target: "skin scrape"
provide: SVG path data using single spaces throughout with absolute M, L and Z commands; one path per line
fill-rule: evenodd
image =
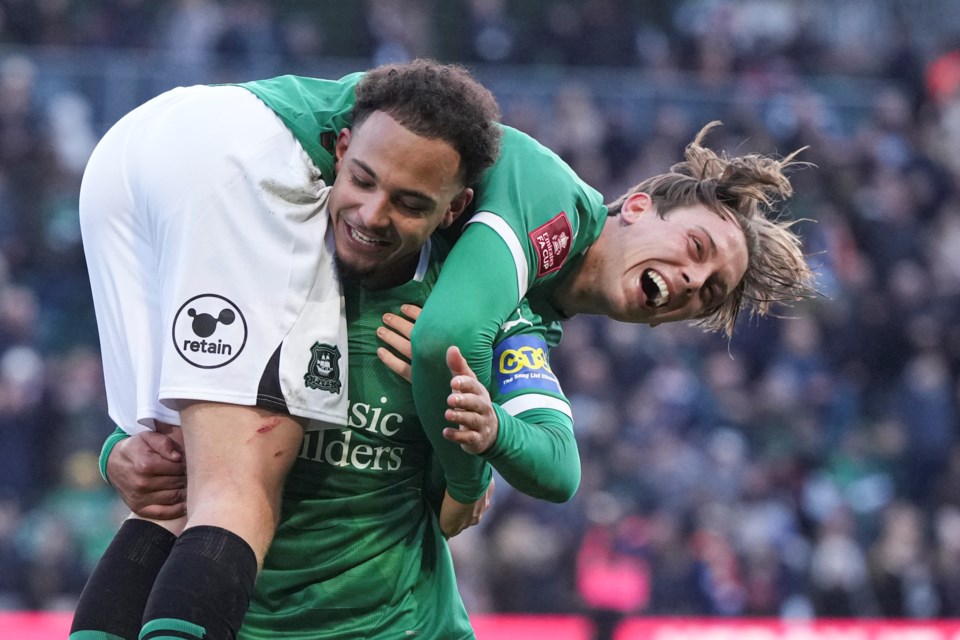
M 262 426 L 257 429 L 257 433 L 264 434 L 262 433 L 267 433 L 273 429 L 280 424 L 282 418 L 278 417 L 272 417 L 264 420 Z

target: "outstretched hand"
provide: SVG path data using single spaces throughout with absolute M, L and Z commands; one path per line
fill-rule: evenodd
M 115 445 L 108 458 L 106 472 L 110 482 L 130 509 L 139 516 L 155 520 L 173 520 L 186 514 L 186 491 L 187 481 L 181 429 L 177 427 L 165 427 L 158 425 L 158 431 L 143 432 L 122 440 Z
M 448 397 L 448 408 L 445 413 L 445 419 L 449 422 L 457 424 L 458 428 L 445 428 L 442 434 L 447 440 L 458 443 L 464 451 L 474 454 L 483 453 L 493 445 L 498 435 L 499 423 L 488 391 L 480 382 L 457 347 L 452 346 L 447 350 L 446 359 L 451 375 L 451 393 Z

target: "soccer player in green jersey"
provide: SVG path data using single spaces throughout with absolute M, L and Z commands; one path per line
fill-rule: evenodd
M 496 331 L 507 319 L 515 302 L 526 298 L 533 309 L 549 321 L 583 313 L 605 315 L 620 321 L 651 324 L 691 319 L 708 328 L 731 332 L 741 308 L 765 314 L 773 303 L 809 296 L 812 276 L 790 223 L 776 220 L 775 203 L 793 193 L 784 172 L 793 156 L 781 160 L 753 154 L 728 159 L 701 145 L 712 124 L 704 128 L 686 150 L 685 159 L 666 173 L 644 180 L 614 202 L 605 205 L 601 195 L 578 178 L 560 158 L 528 136 L 504 126 L 501 156 L 476 187 L 472 218 L 455 247 L 413 333 L 413 369 L 414 398 L 425 429 L 444 461 L 449 493 L 466 508 L 481 492 L 488 476 L 481 457 L 498 435 L 494 428 L 484 432 L 452 428 L 443 418 L 445 396 L 435 383 L 443 374 L 442 357 L 449 344 L 457 345 L 482 383 L 490 379 L 490 355 Z M 480 457 L 457 456 L 457 446 Z
M 408 282 L 395 287 L 371 291 L 347 280 L 351 418 L 348 428 L 306 432 L 299 458 L 287 478 L 280 524 L 265 563 L 239 637 L 248 640 L 270 640 L 277 637 L 330 640 L 334 639 L 414 637 L 459 639 L 475 637 L 457 589 L 449 548 L 428 498 L 432 449 L 417 418 L 410 384 L 383 366 L 377 358 L 381 343 L 377 335 L 383 314 L 394 313 L 404 301 L 422 306 L 439 273 L 444 249 L 437 240 L 423 251 L 431 262 Z M 531 410 L 518 412 L 537 429 L 548 429 L 565 444 L 565 456 L 540 461 L 551 481 L 555 501 L 571 497 L 580 480 L 569 406 L 548 364 L 547 328 L 525 308 L 525 321 L 499 336 L 496 345 L 504 364 L 503 383 L 495 389 L 492 400 L 506 407 L 525 405 Z

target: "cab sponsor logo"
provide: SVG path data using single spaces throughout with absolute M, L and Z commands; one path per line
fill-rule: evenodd
M 569 255 L 572 244 L 572 231 L 570 223 L 565 213 L 561 211 L 558 215 L 529 234 L 530 239 L 536 254 L 538 268 L 537 277 L 543 276 L 559 269 Z
M 495 374 L 500 392 L 506 394 L 528 389 L 544 390 L 557 393 L 561 391 L 559 383 L 550 367 L 548 357 L 549 348 L 543 337 L 532 335 L 520 335 L 507 338 L 495 346 L 494 353 Z
M 247 338 L 247 325 L 240 308 L 227 298 L 217 294 L 201 294 L 186 301 L 178 310 L 173 321 L 172 338 L 176 351 L 186 362 L 198 368 L 211 369 L 225 366 L 237 358 L 244 348 Z

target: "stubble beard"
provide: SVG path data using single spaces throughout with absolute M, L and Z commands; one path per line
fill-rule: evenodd
M 376 265 L 360 266 L 344 261 L 338 253 L 335 257 L 335 266 L 338 277 L 344 281 L 354 281 L 362 284 L 376 274 L 378 269 Z

